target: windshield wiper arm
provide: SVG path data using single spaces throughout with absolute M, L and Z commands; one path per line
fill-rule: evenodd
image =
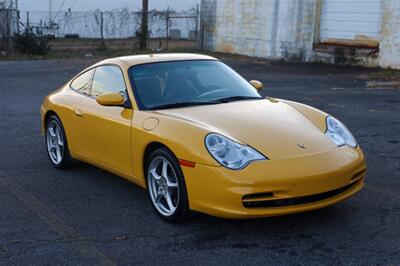
M 221 103 L 222 103 L 233 102 L 231 101 L 247 100 L 260 99 L 264 99 L 263 97 L 257 96 L 229 96 L 231 97 L 227 97 L 214 100 Z
M 208 105 L 215 104 L 226 103 L 234 101 L 245 100 L 260 99 L 264 99 L 263 97 L 255 96 L 232 96 L 228 97 L 219 99 L 214 99 L 210 101 L 202 101 L 184 102 L 180 102 L 164 104 L 153 106 L 149 108 L 153 110 L 158 109 L 163 109 L 176 108 L 193 106 Z
M 176 108 L 183 107 L 196 106 L 203 105 L 216 104 L 220 102 L 212 101 L 200 101 L 198 102 L 180 102 L 164 104 L 160 105 L 153 106 L 149 109 L 161 109 Z

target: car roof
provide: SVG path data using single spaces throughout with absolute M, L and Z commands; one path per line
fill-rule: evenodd
M 219 60 L 215 58 L 210 56 L 198 54 L 184 53 L 159 53 L 155 54 L 149 54 L 135 55 L 118 57 L 107 59 L 97 63 L 96 65 L 111 64 L 125 65 L 125 67 L 130 67 L 135 65 L 160 62 L 173 61 L 197 60 Z

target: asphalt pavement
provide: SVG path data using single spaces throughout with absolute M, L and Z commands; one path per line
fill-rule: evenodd
M 368 170 L 365 188 L 349 200 L 322 210 L 288 216 L 250 220 L 224 220 L 197 213 L 190 221 L 175 225 L 163 222 L 154 212 L 144 190 L 116 176 L 86 164 L 79 164 L 73 169 L 60 171 L 53 168 L 47 158 L 43 137 L 40 133 L 40 103 L 46 94 L 59 87 L 85 66 L 92 63 L 88 60 L 63 60 L 59 61 L 28 61 L 0 62 L 0 265 L 28 264 L 32 265 L 85 264 L 130 265 L 134 264 L 169 265 L 220 265 L 285 264 L 306 265 L 337 264 L 359 264 L 366 265 L 385 264 L 400 265 L 400 90 L 368 88 L 364 76 L 379 70 L 354 67 L 314 64 L 266 63 L 226 60 L 227 63 L 248 79 L 260 79 L 265 85 L 264 95 L 298 101 L 319 108 L 339 118 L 351 129 L 366 154 Z

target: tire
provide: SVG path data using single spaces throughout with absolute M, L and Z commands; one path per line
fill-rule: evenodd
M 171 223 L 176 223 L 185 220 L 190 215 L 186 186 L 183 174 L 177 159 L 167 148 L 160 148 L 151 153 L 149 157 L 146 161 L 146 172 L 147 192 L 153 207 L 159 216 L 165 221 Z
M 45 141 L 47 150 L 47 154 L 52 165 L 53 166 L 58 169 L 66 169 L 71 167 L 73 159 L 70 155 L 66 136 L 65 131 L 61 122 L 59 118 L 55 115 L 51 115 L 46 121 Z

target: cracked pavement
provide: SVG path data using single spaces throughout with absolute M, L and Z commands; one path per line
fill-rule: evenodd
M 342 120 L 352 131 L 366 154 L 368 169 L 365 189 L 345 202 L 322 210 L 288 216 L 251 220 L 223 220 L 199 214 L 184 224 L 173 225 L 162 222 L 154 212 L 144 190 L 116 176 L 86 164 L 80 164 L 71 170 L 59 171 L 50 166 L 45 150 L 44 140 L 40 133 L 40 120 L 39 107 L 44 95 L 59 87 L 76 73 L 91 62 L 87 60 L 62 60 L 58 61 L 28 61 L 0 62 L 0 265 L 95 264 L 164 264 L 205 264 L 209 265 L 276 264 L 316 265 L 327 264 L 400 264 L 400 91 L 367 88 L 367 81 L 359 77 L 379 70 L 354 67 L 313 64 L 273 63 L 226 60 L 226 62 L 248 79 L 259 79 L 265 84 L 264 95 L 302 102 L 323 110 Z

